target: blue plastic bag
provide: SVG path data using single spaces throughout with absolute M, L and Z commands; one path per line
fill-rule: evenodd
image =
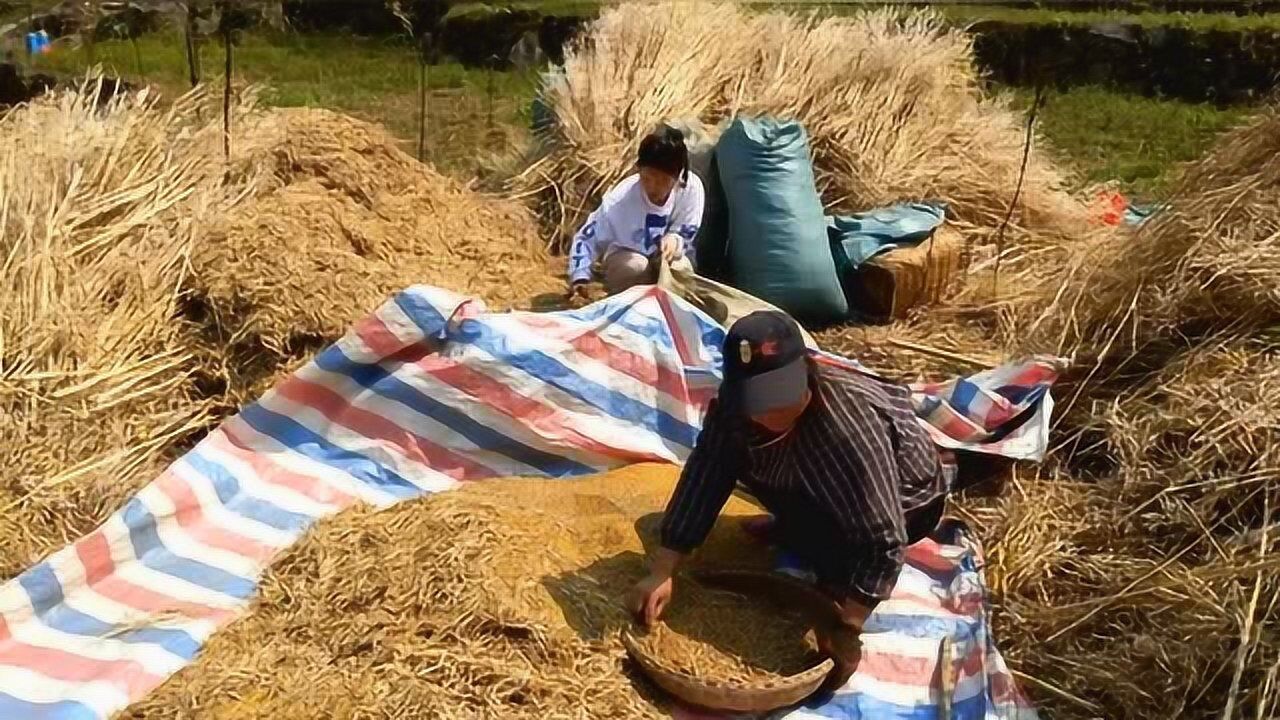
M 912 246 L 928 238 L 945 220 L 946 204 L 941 202 L 923 202 L 919 203 L 904 203 L 861 213 L 827 218 L 827 231 L 833 257 L 838 270 L 841 275 L 857 267 L 876 255 L 896 248 Z

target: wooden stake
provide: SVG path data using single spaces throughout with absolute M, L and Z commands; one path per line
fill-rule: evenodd
M 190 85 L 193 89 L 200 83 L 199 59 L 197 49 L 196 28 L 196 17 L 198 10 L 195 0 L 188 0 L 186 17 L 184 25 L 184 37 Z
M 230 6 L 230 0 L 223 0 L 220 21 L 222 32 L 224 48 L 225 68 L 223 103 L 223 126 L 224 158 L 228 163 L 230 159 L 231 103 L 233 63 L 233 39 L 231 22 L 229 18 Z

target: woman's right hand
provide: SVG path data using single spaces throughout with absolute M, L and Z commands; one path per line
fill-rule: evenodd
M 649 626 L 658 620 L 669 603 L 673 593 L 673 584 L 671 575 L 663 573 L 651 573 L 638 583 L 633 589 L 628 599 L 628 608 L 643 625 Z

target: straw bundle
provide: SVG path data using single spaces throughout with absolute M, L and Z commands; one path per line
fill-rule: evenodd
M 643 550 L 655 539 L 656 521 L 678 472 L 671 466 L 635 466 L 579 480 L 491 480 L 380 512 L 360 508 L 320 524 L 271 569 L 254 614 L 213 638 L 199 659 L 125 716 L 129 718 L 253 718 L 286 717 L 509 718 L 660 717 L 666 705 L 627 665 L 617 631 L 632 621 L 621 604 L 626 592 L 644 573 Z M 706 561 L 765 567 L 768 560 L 730 517 L 719 523 L 702 555 Z M 745 502 L 733 500 L 728 511 L 735 517 L 753 511 Z
M 1066 272 L 1048 285 L 1051 294 L 1030 298 L 1021 309 L 1023 329 L 1038 346 L 1051 343 L 1062 350 L 1109 347 L 1110 355 L 1135 355 L 1153 342 L 1162 342 L 1175 335 L 1203 336 L 1212 332 L 1247 334 L 1254 328 L 1271 324 L 1280 314 L 1276 277 L 1280 277 L 1280 216 L 1275 210 L 1280 194 L 1280 106 L 1270 106 L 1248 124 L 1225 135 L 1210 153 L 1186 169 L 1168 207 L 1137 231 L 1120 236 L 1100 236 L 1092 242 L 1072 246 Z M 1027 281 L 1029 287 L 1044 286 L 1035 281 Z
M 810 134 L 819 188 L 827 205 L 840 210 L 860 210 L 904 200 L 939 198 L 950 202 L 956 220 L 981 237 L 998 227 L 1008 211 L 1020 166 L 1024 137 L 1020 121 L 1002 100 L 982 97 L 968 36 L 929 13 L 907 14 L 881 10 L 847 17 L 805 18 L 782 12 L 753 14 L 733 4 L 691 3 L 626 4 L 607 11 L 591 26 L 580 45 L 567 54 L 563 74 L 549 75 L 541 94 L 557 120 L 543 135 L 530 164 L 510 183 L 516 196 L 535 198 L 557 246 L 562 247 L 605 190 L 629 171 L 639 139 L 660 121 L 675 120 L 714 125 L 738 113 L 767 113 L 801 121 Z M 1086 208 L 1063 190 L 1064 176 L 1038 154 L 1031 158 L 1014 230 L 1059 237 L 1077 236 L 1086 229 Z

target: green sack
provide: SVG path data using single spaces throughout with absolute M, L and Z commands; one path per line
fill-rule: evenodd
M 801 322 L 820 325 L 845 319 L 848 309 L 828 243 L 824 211 L 816 189 L 806 133 L 800 124 L 764 118 L 754 119 L 737 118 L 720 138 L 716 151 L 716 162 L 729 213 L 728 256 L 733 285 L 790 313 Z

